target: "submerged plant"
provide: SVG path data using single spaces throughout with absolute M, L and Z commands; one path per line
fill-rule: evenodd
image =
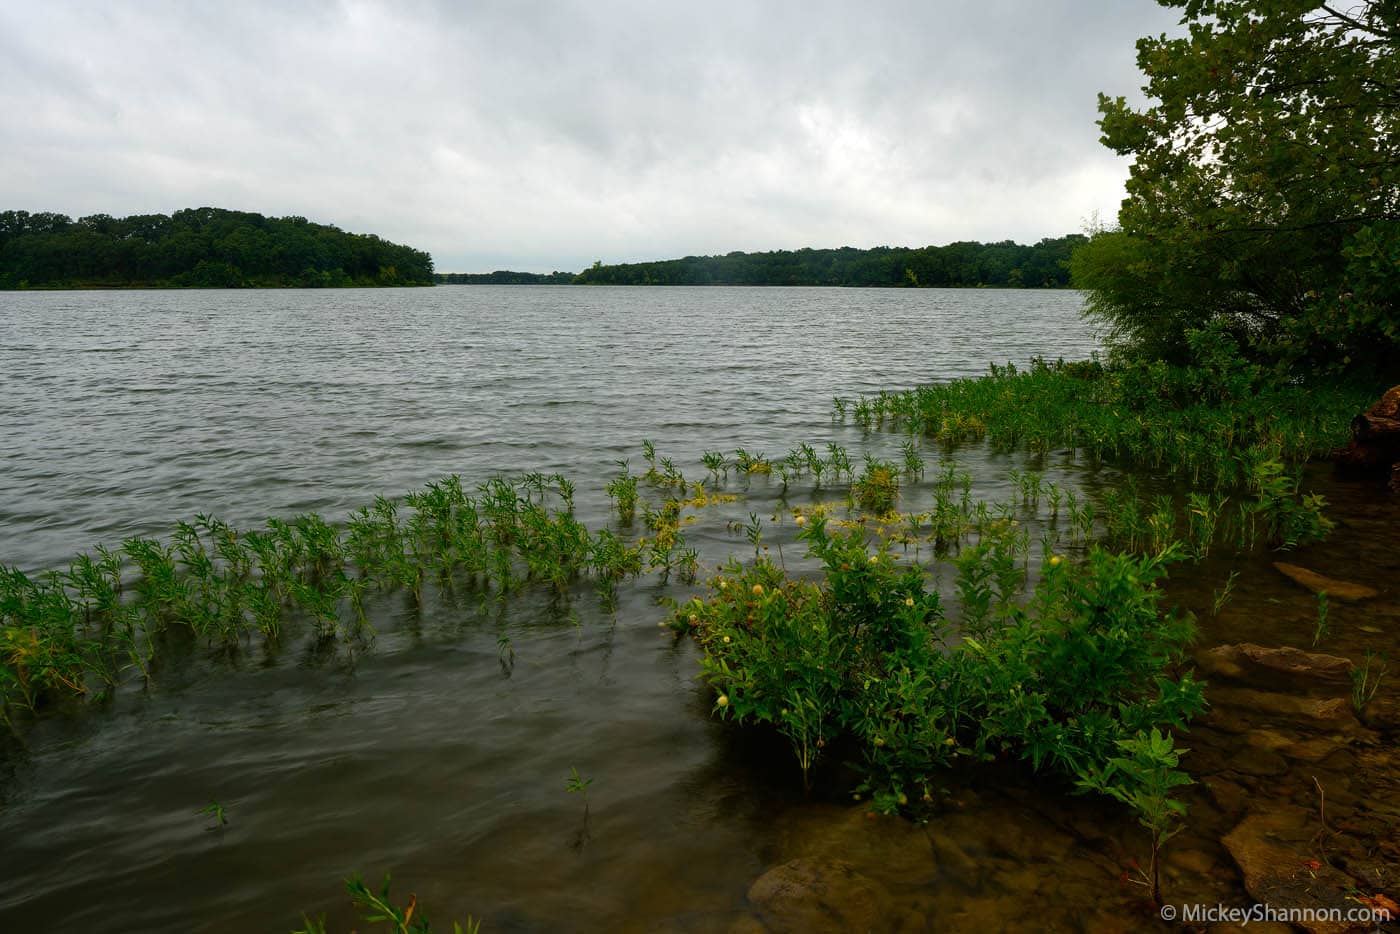
M 859 478 L 854 481 L 852 488 L 852 494 L 854 501 L 859 508 L 875 516 L 884 516 L 893 511 L 899 490 L 898 474 L 893 465 L 867 457 L 865 468 Z
M 1376 655 L 1373 651 L 1367 650 L 1361 665 L 1353 667 L 1351 671 L 1352 690 L 1351 695 L 1354 708 L 1360 715 L 1378 691 L 1388 668 L 1385 657 Z
M 628 469 L 627 464 L 624 460 L 621 464 L 622 472 L 607 484 L 607 494 L 616 504 L 620 518 L 625 523 L 630 523 L 634 516 L 638 498 L 637 478 L 631 475 Z
M 1327 591 L 1322 590 L 1317 593 L 1316 608 L 1315 630 L 1312 644 L 1315 648 L 1329 633 L 1328 619 L 1329 613 L 1329 600 Z
M 576 767 L 571 767 L 569 776 L 566 782 L 566 791 L 570 793 L 575 793 L 582 794 L 586 799 L 589 786 L 593 783 L 593 778 L 584 778 L 578 771 Z
M 1223 586 L 1214 592 L 1211 611 L 1212 616 L 1218 616 L 1222 609 L 1232 596 L 1232 591 L 1239 574 L 1238 570 L 1231 570 Z
M 210 801 L 210 803 L 198 812 L 201 815 L 209 815 L 214 821 L 215 827 L 208 828 L 212 830 L 221 828 L 225 826 L 229 823 L 225 809 L 218 801 Z
M 420 911 L 416 895 L 411 894 L 406 905 L 399 907 L 390 896 L 391 878 L 387 873 L 379 892 L 372 891 L 357 875 L 345 881 L 345 887 L 365 923 L 385 925 L 393 934 L 432 934 L 432 927 L 425 914 Z M 323 918 L 315 920 L 303 917 L 303 927 L 292 934 L 329 934 Z M 468 917 L 466 926 L 454 922 L 452 934 L 480 934 L 480 923 Z
M 926 464 L 912 441 L 906 441 L 902 443 L 901 450 L 903 458 L 904 472 L 911 477 L 921 477 Z

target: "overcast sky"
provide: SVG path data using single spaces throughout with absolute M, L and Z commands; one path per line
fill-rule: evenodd
M 440 271 L 577 270 L 597 259 L 613 262 L 778 248 L 941 244 L 960 239 L 1029 241 L 1080 230 L 1093 213 L 1114 217 L 1128 165 L 1097 143 L 1096 92 L 1137 96 L 1134 39 L 1174 29 L 1176 16 L 1150 0 L 923 0 L 919 2 L 615 2 L 481 2 L 305 3 L 0 0 L 0 209 L 128 215 L 207 205 L 308 218 L 427 249 Z

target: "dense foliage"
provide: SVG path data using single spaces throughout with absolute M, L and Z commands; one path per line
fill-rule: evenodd
M 62 214 L 0 211 L 0 288 L 130 287 L 135 286 L 187 287 L 378 286 L 432 285 L 432 259 L 427 253 L 370 235 L 349 233 L 299 217 L 277 218 L 207 207 L 177 211 L 172 215 L 137 215 L 121 218 L 95 214 L 75 221 Z
M 439 273 L 434 275 L 434 280 L 439 284 L 486 284 L 509 285 L 564 285 L 574 283 L 575 273 L 556 271 L 548 274 L 498 270 L 488 273 Z
M 733 252 L 723 256 L 694 256 L 658 262 L 611 265 L 597 264 L 579 274 L 575 281 L 581 284 L 628 285 L 735 285 L 768 286 L 927 287 L 1066 287 L 1069 282 L 1068 261 L 1074 249 L 1086 240 L 1078 234 L 1026 246 L 1007 241 L 995 243 L 957 242 L 942 247 L 906 248 L 879 247 L 863 250 L 850 247 L 757 253 Z
M 1063 449 L 1172 476 L 1184 484 L 1227 489 L 1248 484 L 1259 462 L 1298 463 L 1324 454 L 1346 440 L 1349 419 L 1375 395 L 1366 383 L 1308 387 L 1272 381 L 1261 367 L 1241 361 L 1235 344 L 1224 338 L 1205 364 L 1174 367 L 1162 361 L 1128 362 L 1107 368 L 1097 363 L 1034 363 L 1030 368 L 994 367 L 988 376 L 935 384 L 853 400 L 837 399 L 836 415 L 850 414 L 859 424 L 905 430 L 950 443 L 987 439 L 995 449 L 1044 451 Z M 1198 353 L 1208 353 L 1198 340 Z
M 1117 348 L 1143 357 L 1181 362 L 1190 357 L 1190 332 L 1217 325 L 1233 333 L 1246 355 L 1292 374 L 1369 367 L 1393 376 L 1400 365 L 1400 318 L 1395 308 L 1400 276 L 1400 5 L 1377 0 L 1330 6 L 1304 0 L 1158 0 L 1183 10 L 1187 36 L 1145 38 L 1137 46 L 1150 105 L 1137 111 L 1120 98 L 1099 97 L 1104 144 L 1135 161 L 1116 229 L 1098 234 L 1074 259 L 1075 283 L 1090 290 L 1093 310 L 1110 323 Z
M 938 593 L 926 591 L 926 578 L 918 567 L 905 567 L 882 544 L 873 550 L 865 529 L 833 534 L 820 516 L 801 535 L 825 569 L 820 583 L 792 579 L 767 559 L 745 567 L 733 561 L 714 582 L 710 597 L 680 606 L 674 625 L 695 634 L 705 651 L 704 675 L 717 692 L 716 711 L 724 717 L 770 725 L 789 740 L 804 775 L 839 741 L 858 757 L 864 784 L 878 809 L 892 811 L 932 797 L 940 769 L 960 757 L 989 758 L 1007 754 L 1084 781 L 1102 774 L 1124 741 L 1166 725 L 1181 726 L 1204 706 L 1200 684 L 1174 671 L 1193 632 L 1191 619 L 1161 612 L 1156 585 L 1169 555 L 1134 558 L 1091 549 L 1083 565 L 1046 554 L 1040 580 L 1025 605 L 1019 602 L 1024 579 L 1018 530 L 1006 523 L 960 554 L 958 591 L 962 618 L 955 638 Z

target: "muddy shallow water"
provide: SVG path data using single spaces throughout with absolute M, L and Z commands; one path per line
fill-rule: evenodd
M 504 602 L 470 593 L 428 593 L 420 611 L 391 595 L 369 607 L 379 638 L 364 654 L 295 639 L 229 658 L 197 643 L 167 647 L 152 689 L 41 717 L 0 758 L 0 931 L 290 931 L 304 911 L 347 931 L 353 922 L 338 880 L 393 872 L 397 895 L 414 891 L 438 927 L 473 914 L 487 931 L 757 931 L 783 922 L 750 886 L 774 865 L 848 866 L 822 924 L 892 930 L 1136 930 L 1155 923 L 1140 888 L 1121 879 L 1146 839 L 1119 805 L 1077 795 L 1013 762 L 948 773 L 944 798 L 926 825 L 868 816 L 848 799 L 849 775 L 830 766 L 808 798 L 782 741 L 711 721 L 692 643 L 659 628 L 661 598 L 690 592 L 648 577 L 624 588 L 615 614 L 604 612 L 586 584 L 563 596 L 529 590 Z M 579 484 L 579 516 L 592 528 L 608 520 L 602 483 L 648 436 L 696 480 L 700 450 L 743 445 L 778 457 L 800 439 L 894 456 L 901 440 L 829 421 L 829 396 L 977 372 L 987 360 L 1083 354 L 1092 346 L 1072 295 L 1043 293 L 448 288 L 400 293 L 193 294 L 0 296 L 0 416 L 22 442 L 0 456 L 0 562 L 41 569 L 94 542 L 167 531 L 174 520 L 208 509 L 240 524 L 312 507 L 330 516 L 452 471 L 477 480 L 497 471 L 564 470 Z M 1279 822 L 1257 834 L 1328 868 L 1394 893 L 1400 811 L 1392 712 L 1400 679 L 1400 596 L 1395 589 L 1400 510 L 1379 485 L 1337 481 L 1320 469 L 1309 480 L 1332 500 L 1340 526 L 1331 540 L 1285 559 L 1381 590 L 1368 604 L 1331 604 L 1329 632 L 1313 647 L 1317 599 L 1272 569 L 1279 555 L 1223 556 L 1174 572 L 1170 598 L 1200 616 L 1199 670 L 1210 669 L 1212 708 L 1182 741 L 1194 776 L 1187 829 L 1167 846 L 1164 894 L 1171 903 L 1253 903 L 1225 839 L 1257 812 Z M 1321 718 L 1277 700 L 1349 698 L 1350 684 L 1232 669 L 1211 648 L 1240 642 L 1362 658 L 1367 648 L 1396 658 L 1364 724 L 1334 708 Z M 708 568 L 749 546 L 728 524 L 840 494 L 800 484 L 781 499 L 775 480 L 729 483 L 739 501 L 707 508 L 684 531 Z M 955 453 L 980 499 L 1010 500 L 1009 470 L 1028 463 L 973 447 Z M 1084 491 L 1116 482 L 1117 474 L 1051 455 L 1046 476 Z M 765 540 L 796 571 L 807 569 L 787 525 L 771 522 Z M 1229 603 L 1212 618 L 1212 596 L 1233 568 L 1241 571 Z M 928 481 L 906 489 L 904 508 L 926 508 Z M 572 769 L 592 780 L 585 795 L 565 790 Z M 213 800 L 226 809 L 227 826 L 199 812 Z

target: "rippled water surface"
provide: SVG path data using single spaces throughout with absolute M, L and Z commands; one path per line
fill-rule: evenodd
M 336 514 L 453 472 L 474 479 L 500 472 L 563 470 L 584 484 L 613 470 L 614 459 L 635 455 L 644 436 L 682 464 L 707 447 L 746 446 L 771 453 L 826 429 L 831 398 L 984 372 L 988 363 L 1086 355 L 1092 345 L 1078 293 L 1041 291 L 447 286 L 421 290 L 229 291 L 0 293 L 0 561 L 34 569 L 68 560 L 74 551 L 137 532 L 164 533 L 174 520 L 209 511 L 240 524 L 306 508 Z
M 26 731 L 27 746 L 6 755 L 0 781 L 0 931 L 288 931 L 304 910 L 350 926 L 338 879 L 391 872 L 440 918 L 486 917 L 485 931 L 724 930 L 750 883 L 781 849 L 773 817 L 806 809 L 785 753 L 710 720 L 692 646 L 658 629 L 658 596 L 675 592 L 646 577 L 623 591 L 618 612 L 606 615 L 585 586 L 566 599 L 529 591 L 507 602 L 441 595 L 417 611 L 391 597 L 371 608 L 380 639 L 355 658 L 292 641 L 228 660 L 195 643 L 164 658 L 151 691 L 125 690 L 82 713 L 53 712 Z M 830 421 L 831 398 L 984 372 L 988 363 L 1086 355 L 1095 347 L 1076 293 L 1015 291 L 441 287 L 424 291 L 0 293 L 0 562 L 33 571 L 65 564 L 78 551 L 133 535 L 167 535 L 175 521 L 210 512 L 241 526 L 312 508 L 335 520 L 380 494 L 397 495 L 452 472 L 474 482 L 502 472 L 563 471 L 579 485 L 579 517 L 592 528 L 609 521 L 603 486 L 623 457 L 638 465 L 643 437 L 697 479 L 702 450 L 742 446 L 777 457 L 799 441 L 865 445 L 859 429 Z M 743 546 L 723 522 L 775 509 L 777 491 L 757 481 L 747 498 L 687 531 L 708 568 Z M 571 768 L 593 779 L 587 800 L 564 789 Z M 231 822 L 219 830 L 197 812 L 216 799 Z M 508 634 L 518 656 L 513 670 L 499 664 L 498 637 Z M 888 454 L 899 437 L 868 441 Z M 1004 484 L 1004 466 L 978 475 Z

